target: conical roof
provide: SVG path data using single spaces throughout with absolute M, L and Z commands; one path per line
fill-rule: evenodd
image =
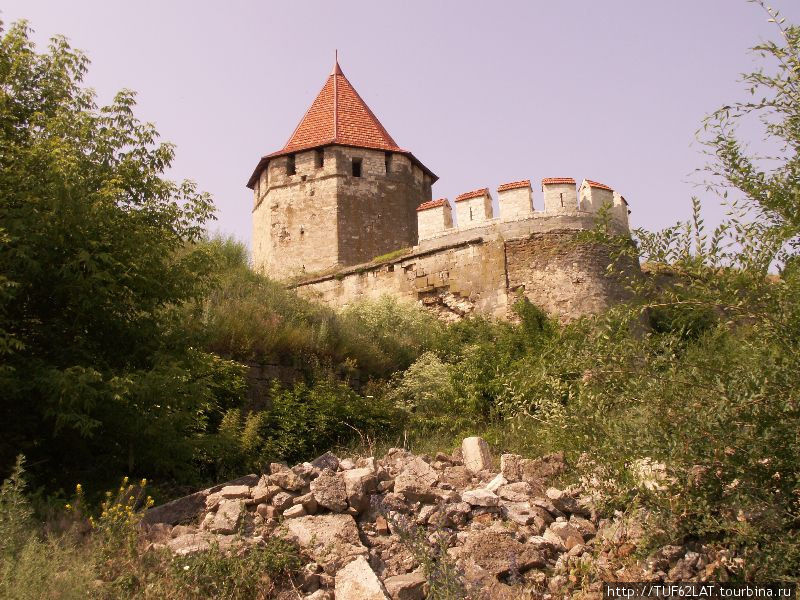
M 248 187 L 253 187 L 260 173 L 270 158 L 334 144 L 397 152 L 407 155 L 435 180 L 436 176 L 416 159 L 410 152 L 399 147 L 342 72 L 337 60 L 332 71 L 319 93 L 282 149 L 263 157 L 248 182 Z
M 402 151 L 346 78 L 337 62 L 323 87 L 282 150 L 277 155 L 328 144 L 337 144 L 395 151 Z

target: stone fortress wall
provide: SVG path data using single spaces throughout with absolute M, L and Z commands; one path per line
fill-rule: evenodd
M 487 188 L 459 195 L 455 200 L 456 214 L 454 220 L 450 203 L 445 199 L 423 202 L 417 209 L 419 242 L 405 255 L 387 260 L 345 267 L 335 273 L 303 280 L 293 286 L 303 296 L 316 299 L 340 309 L 356 301 L 389 295 L 403 301 L 416 302 L 448 319 L 456 319 L 474 313 L 506 319 L 516 298 L 524 297 L 564 321 L 601 311 L 623 298 L 624 291 L 605 275 L 610 260 L 608 249 L 578 235 L 596 227 L 598 210 L 607 204 L 611 227 L 622 235 L 628 232 L 628 208 L 624 198 L 605 185 L 585 179 L 578 190 L 574 180 L 568 178 L 542 179 L 543 210 L 534 210 L 534 196 L 528 179 L 498 187 L 499 216 L 493 215 L 492 198 Z

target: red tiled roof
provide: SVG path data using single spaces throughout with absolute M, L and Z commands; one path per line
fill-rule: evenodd
M 448 202 L 446 198 L 439 198 L 439 199 L 428 201 L 418 206 L 416 210 L 418 211 L 422 211 L 433 208 L 440 207 L 448 205 Z
M 606 185 L 598 182 L 586 179 L 585 182 L 591 187 L 602 189 L 610 191 L 613 191 L 613 189 Z
M 248 187 L 253 187 L 261 170 L 270 158 L 334 144 L 404 153 L 436 180 L 436 176 L 416 159 L 410 152 L 399 147 L 343 74 L 337 62 L 330 76 L 282 149 L 267 155 L 260 161 L 248 183 Z
M 543 178 L 542 181 L 542 185 L 555 184 L 576 184 L 575 180 L 572 178 Z
M 456 203 L 457 202 L 468 199 L 482 196 L 490 194 L 488 188 L 481 189 L 475 190 L 460 195 L 455 198 Z
M 500 185 L 497 189 L 498 192 L 519 188 L 530 187 L 530 180 L 523 180 L 519 181 L 507 183 Z

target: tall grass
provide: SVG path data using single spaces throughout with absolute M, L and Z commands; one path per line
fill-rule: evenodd
M 65 600 L 92 598 L 103 599 L 130 598 L 184 600 L 199 598 L 219 598 L 228 600 L 272 598 L 278 591 L 292 589 L 288 578 L 298 571 L 302 563 L 297 547 L 277 537 L 242 554 L 224 551 L 217 547 L 185 557 L 177 557 L 166 551 L 153 549 L 140 538 L 139 522 L 142 513 L 136 502 L 143 490 L 124 481 L 117 493 L 109 492 L 103 506 L 96 511 L 88 511 L 80 497 L 57 515 L 58 524 L 41 524 L 33 518 L 33 510 L 26 492 L 23 464 L 20 459 L 10 478 L 4 482 L 0 494 L 0 597 L 11 600 Z
M 217 259 L 216 286 L 202 299 L 187 309 L 184 321 L 186 330 L 208 350 L 238 360 L 290 365 L 310 370 L 322 365 L 333 369 L 344 368 L 361 372 L 367 377 L 382 377 L 407 367 L 431 342 L 441 328 L 434 318 L 388 298 L 354 307 L 341 315 L 326 307 L 302 298 L 281 284 L 250 270 L 246 246 L 230 238 L 215 238 L 207 241 L 208 249 Z

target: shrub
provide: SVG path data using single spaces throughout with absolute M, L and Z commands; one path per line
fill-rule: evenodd
M 264 599 L 274 597 L 275 586 L 273 579 L 287 576 L 299 570 L 301 562 L 297 547 L 281 538 L 270 537 L 260 546 L 255 546 L 244 554 L 228 553 L 220 550 L 218 545 L 214 545 L 211 549 L 184 557 L 176 557 L 172 562 L 173 585 L 180 593 L 182 597 L 233 599 L 246 598 Z
M 348 444 L 355 435 L 372 438 L 389 434 L 402 428 L 404 415 L 389 402 L 381 398 L 365 398 L 356 393 L 346 384 L 324 376 L 310 385 L 300 382 L 288 388 L 274 382 L 270 395 L 272 405 L 264 410 L 248 413 L 245 417 L 237 408 L 227 412 L 218 432 L 205 434 L 198 442 L 202 455 L 208 457 L 208 468 L 216 468 L 217 478 L 241 473 L 243 469 L 258 470 L 265 469 L 272 461 L 285 461 L 291 463 L 310 459 L 332 447 Z

